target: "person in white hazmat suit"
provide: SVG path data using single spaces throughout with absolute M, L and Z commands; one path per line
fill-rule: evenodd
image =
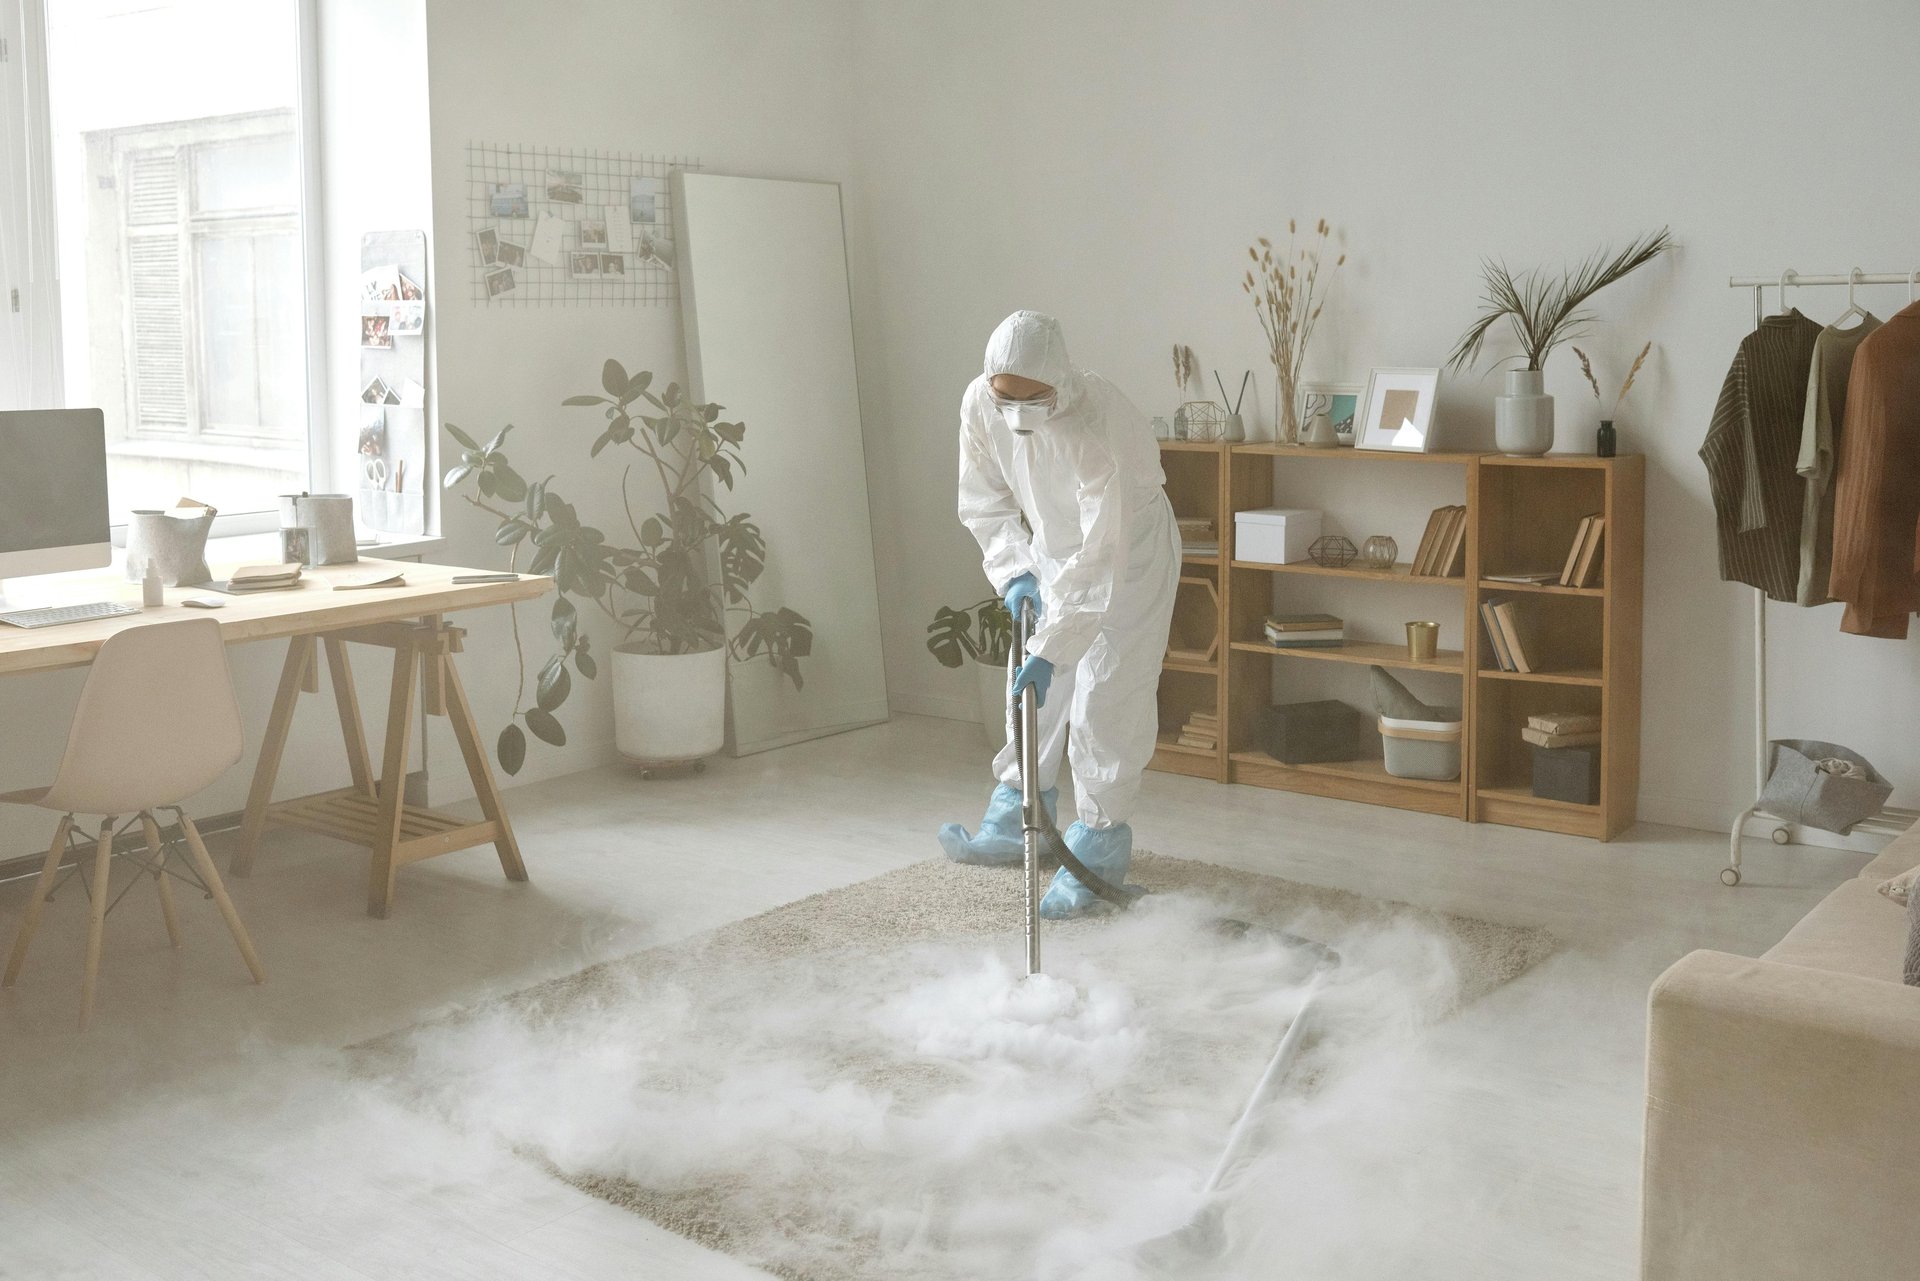
M 1157 691 L 1179 575 L 1180 545 L 1156 442 L 1144 416 L 1110 381 L 1070 365 L 1059 322 L 1041 313 L 1020 310 L 1001 322 L 988 339 L 983 373 L 967 386 L 961 407 L 958 515 L 982 548 L 985 573 L 1017 617 L 1021 599 L 1035 599 L 1039 621 L 1012 692 L 1033 686 L 1039 696 L 1039 756 L 1044 804 L 1053 812 L 1063 746 L 1071 763 L 1079 818 L 1062 834 L 1067 845 L 1085 866 L 1115 886 L 1123 885 L 1133 851 L 1129 818 L 1157 738 Z M 1009 864 L 1023 859 L 1018 754 L 1010 742 L 993 760 L 997 782 L 978 832 L 948 823 L 938 837 L 949 858 L 968 863 Z M 1040 913 L 1054 919 L 1084 913 L 1097 902 L 1092 892 L 1061 867 L 1041 902 Z

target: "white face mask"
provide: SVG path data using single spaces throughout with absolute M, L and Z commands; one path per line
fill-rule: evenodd
M 1020 434 L 1031 434 L 1045 423 L 1054 411 L 1054 399 L 1050 396 L 1042 400 L 997 402 L 1000 410 L 1012 430 Z

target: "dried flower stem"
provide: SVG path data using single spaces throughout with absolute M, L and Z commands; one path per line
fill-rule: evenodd
M 1275 419 L 1281 439 L 1290 443 L 1298 437 L 1298 423 L 1293 394 L 1302 374 L 1307 346 L 1325 304 L 1324 295 L 1316 297 L 1322 264 L 1322 250 L 1333 230 L 1325 219 L 1320 219 L 1307 247 L 1295 249 L 1296 223 L 1290 219 L 1288 248 L 1276 259 L 1270 239 L 1261 236 L 1248 252 L 1255 265 L 1243 277 L 1243 291 L 1250 295 L 1267 342 L 1276 377 Z M 1337 256 L 1331 272 L 1344 265 L 1345 254 Z

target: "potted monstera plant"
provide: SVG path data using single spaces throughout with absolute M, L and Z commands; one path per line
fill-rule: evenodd
M 990 742 L 998 749 L 1007 739 L 1007 664 L 1012 642 L 1012 620 L 1000 597 L 990 597 L 964 608 L 940 606 L 927 630 L 927 648 L 945 668 L 971 667 L 974 676 L 982 723 Z
M 535 675 L 533 702 L 526 702 L 525 660 L 516 621 L 514 638 L 523 660 L 514 716 L 498 737 L 497 754 L 503 770 L 516 774 L 527 752 L 527 734 L 552 745 L 564 745 L 566 733 L 557 713 L 572 691 L 572 671 L 593 680 L 597 667 L 580 612 L 600 613 L 620 630 L 612 655 L 617 747 L 623 757 L 642 766 L 696 762 L 718 750 L 724 741 L 727 661 L 766 661 L 799 688 L 813 637 L 808 619 L 785 607 L 759 608 L 749 592 L 765 568 L 766 540 L 746 512 L 728 514 L 713 495 L 744 471 L 745 424 L 721 420 L 722 405 L 695 403 L 674 383 L 654 393 L 650 371 L 630 373 L 610 358 L 602 367 L 601 392 L 569 396 L 563 405 L 603 409 L 588 455 L 620 462 L 618 489 L 626 529 L 614 537 L 581 521 L 576 509 L 546 480 L 527 482 L 504 452 L 511 423 L 483 445 L 449 422 L 445 429 L 464 451 L 445 477 L 445 486 L 498 520 L 494 541 L 510 550 L 512 568 L 528 552 L 527 571 L 554 576 L 558 591 L 548 620 L 555 649 Z

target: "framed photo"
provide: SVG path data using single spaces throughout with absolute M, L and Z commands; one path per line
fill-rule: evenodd
M 1413 368 L 1375 368 L 1370 374 L 1356 429 L 1356 446 L 1361 449 L 1407 452 L 1429 452 L 1440 371 L 1437 367 Z
M 579 251 L 570 251 L 568 255 L 569 259 L 569 272 L 571 280 L 596 279 L 600 276 L 600 256 L 597 252 Z
M 1316 415 L 1324 413 L 1329 416 L 1340 445 L 1350 447 L 1355 444 L 1355 429 L 1366 388 L 1364 384 L 1321 382 L 1304 382 L 1297 393 L 1297 420 L 1303 432 Z

